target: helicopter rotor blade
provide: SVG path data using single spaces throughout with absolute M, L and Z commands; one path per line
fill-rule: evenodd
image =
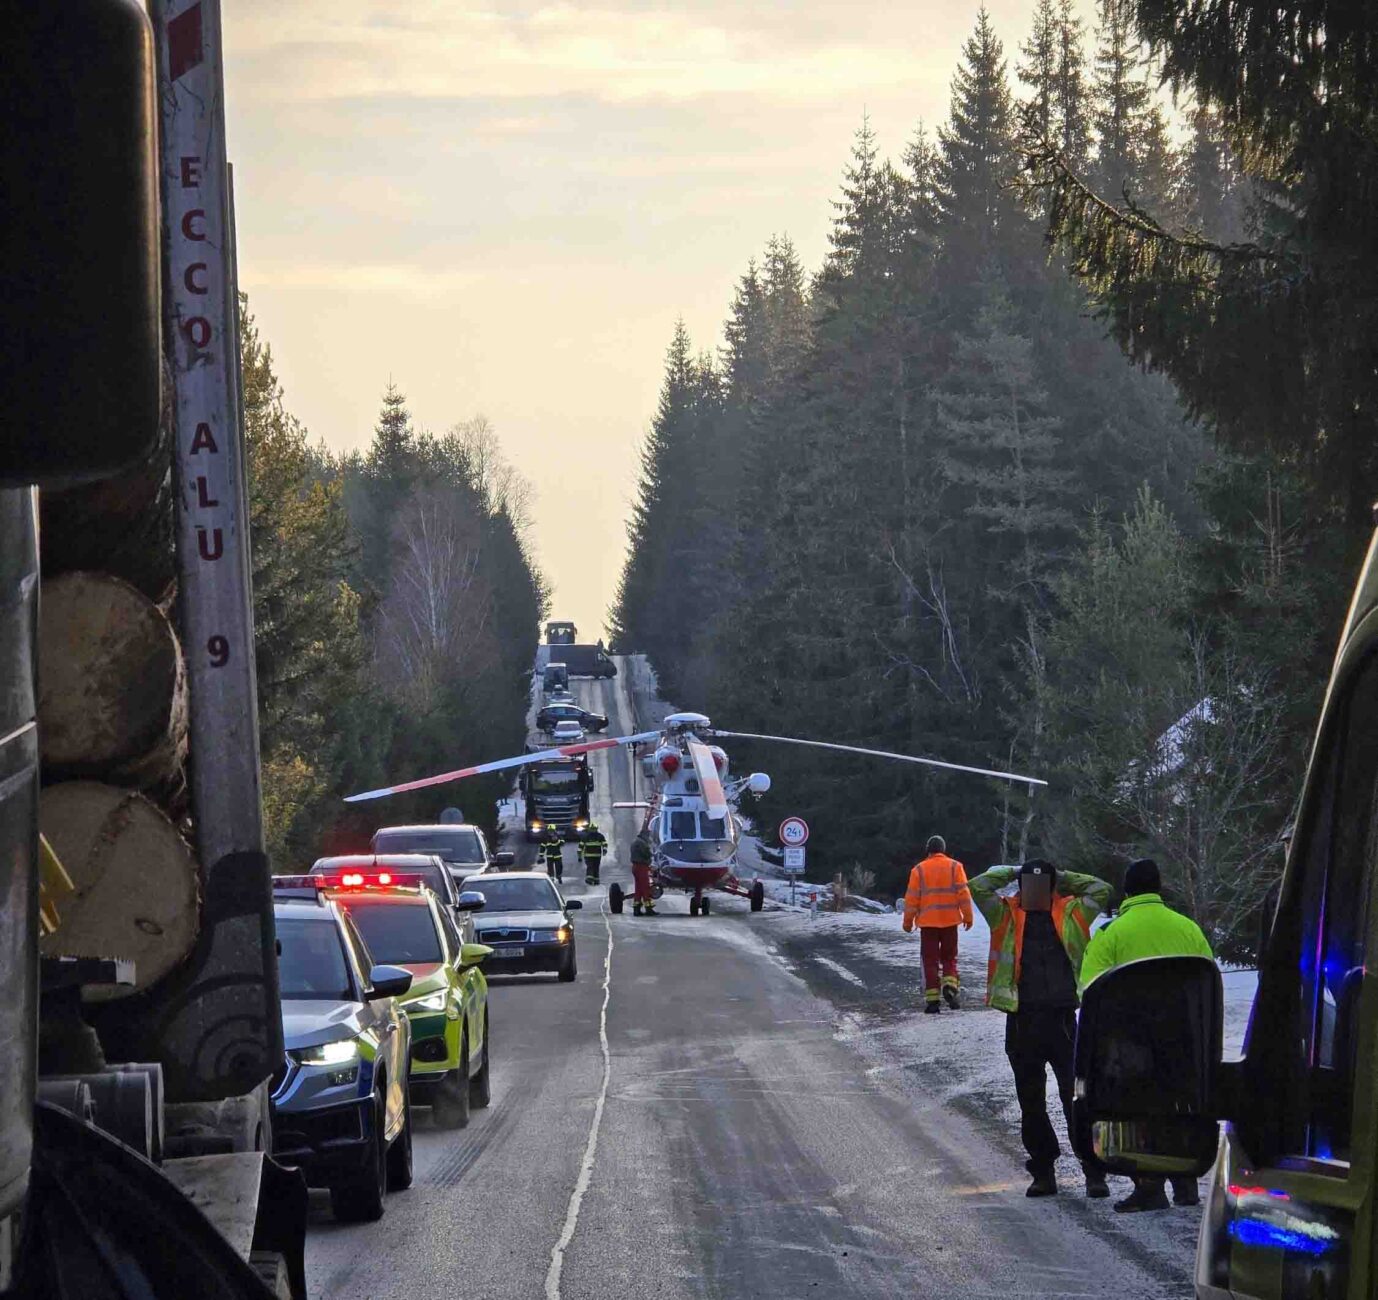
M 727 817 L 728 807 L 726 797 L 712 750 L 700 741 L 691 739 L 687 744 L 698 780 L 700 789 L 705 800 L 707 817 L 719 820 Z
M 900 761 L 955 771 L 1024 783 L 1031 787 L 1048 785 L 1047 781 L 1021 774 L 985 769 L 927 758 L 834 743 L 799 738 L 722 730 L 715 728 L 712 734 L 716 737 L 750 739 L 798 745 Z
M 345 797 L 345 802 L 356 803 L 443 784 L 486 773 L 523 767 L 536 763 L 566 757 L 575 757 L 599 750 L 656 739 L 660 732 L 646 732 L 622 737 L 606 738 L 547 749 L 528 754 L 498 760 Z

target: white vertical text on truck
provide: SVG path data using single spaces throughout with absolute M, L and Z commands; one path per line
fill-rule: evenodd
M 304 1296 L 305 1183 L 272 1161 L 268 1082 L 284 1061 L 269 871 L 263 848 L 240 391 L 233 213 L 225 154 L 219 0 L 76 0 L 68 6 L 18 5 L 8 16 L 0 166 L 25 181 L 8 195 L 0 356 L 0 873 L 7 923 L 0 964 L 0 1290 L 49 1297 Z

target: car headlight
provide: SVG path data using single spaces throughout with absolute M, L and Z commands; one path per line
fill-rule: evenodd
M 447 992 L 443 989 L 429 995 L 414 1000 L 404 1004 L 407 1010 L 423 1010 L 431 1012 L 443 1011 L 446 1006 Z
M 572 926 L 567 924 L 562 926 L 556 931 L 556 935 L 559 942 L 564 943 L 568 943 L 572 937 Z
M 342 1065 L 356 1061 L 359 1055 L 358 1044 L 352 1039 L 340 1039 L 310 1047 L 292 1050 L 289 1054 L 299 1063 L 305 1065 L 327 1066 Z
M 557 930 L 550 929 L 532 930 L 532 941 L 539 943 L 550 943 L 557 942 L 559 933 Z

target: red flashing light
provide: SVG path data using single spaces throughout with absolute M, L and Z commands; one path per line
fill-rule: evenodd
M 680 760 L 677 754 L 670 752 L 662 755 L 660 759 L 660 765 L 667 776 L 672 776 L 678 771 L 680 764 Z
M 345 872 L 340 878 L 340 884 L 345 887 L 357 887 L 364 885 L 364 878 L 362 873 L 352 872 Z
M 392 882 L 392 875 L 388 872 L 380 872 L 377 878 L 378 885 L 390 885 Z

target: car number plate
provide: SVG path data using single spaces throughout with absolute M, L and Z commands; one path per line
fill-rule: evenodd
M 519 958 L 525 956 L 525 946 L 504 947 L 495 947 L 493 954 L 494 958 Z

